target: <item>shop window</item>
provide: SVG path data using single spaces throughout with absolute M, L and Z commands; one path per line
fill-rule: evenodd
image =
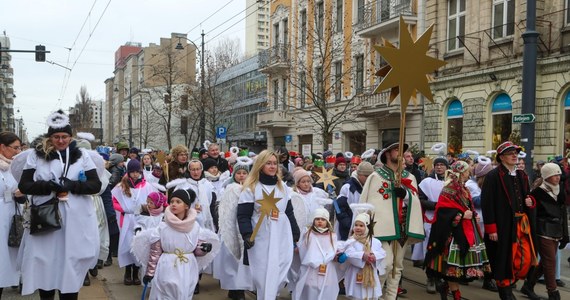
M 457 154 L 462 152 L 463 123 L 463 112 L 462 103 L 456 99 L 451 102 L 448 107 L 447 112 L 447 140 L 448 152 L 455 153 Z
M 345 132 L 345 136 L 347 137 L 348 145 L 348 150 L 354 154 L 359 155 L 367 150 L 366 147 L 366 131 L 353 131 L 351 132 Z
M 496 149 L 501 143 L 508 140 L 512 130 L 512 105 L 511 98 L 506 94 L 502 93 L 497 96 L 493 102 L 492 107 L 492 126 L 493 130 L 492 137 L 492 149 Z

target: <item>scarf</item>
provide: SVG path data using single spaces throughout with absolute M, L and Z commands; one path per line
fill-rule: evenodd
M 170 207 L 165 208 L 165 213 L 164 220 L 170 227 L 179 232 L 188 233 L 193 229 L 193 226 L 196 220 L 197 212 L 192 207 L 187 211 L 183 220 L 180 219 L 175 215 L 171 212 Z
M 277 183 L 278 177 L 276 176 L 270 176 L 262 172 L 260 172 L 259 175 L 259 182 L 260 182 L 265 185 L 276 185 Z
M 313 225 L 312 229 L 317 232 L 322 234 L 328 232 L 329 228 L 328 227 L 322 228 L 314 226 Z
M 157 216 L 161 214 L 164 210 L 164 208 L 165 207 L 161 206 L 157 208 L 152 208 L 148 207 L 148 209 L 150 216 Z
M 362 270 L 363 274 L 363 278 L 362 285 L 365 289 L 369 287 L 373 289 L 375 286 L 374 276 L 375 268 L 370 264 L 366 262 Z M 364 245 L 364 253 L 371 254 L 371 241 L 369 235 L 359 235 L 353 234 L 353 238 L 358 242 Z
M 218 174 L 216 175 L 214 175 L 208 172 L 209 171 L 204 171 L 205 178 L 209 181 L 211 182 L 215 182 L 219 180 L 222 173 L 223 172 L 218 172 Z
M 0 154 L 0 170 L 3 171 L 7 171 L 10 167 L 10 165 L 12 161 L 12 159 L 9 159 Z
M 296 187 L 297 192 L 302 195 L 307 195 L 311 193 L 312 191 L 312 185 L 309 190 L 310 191 L 304 191 L 298 187 Z
M 540 186 L 540 188 L 544 190 L 546 192 L 556 201 L 559 193 L 560 191 L 560 185 L 553 185 L 545 180 L 543 180 L 543 182 Z

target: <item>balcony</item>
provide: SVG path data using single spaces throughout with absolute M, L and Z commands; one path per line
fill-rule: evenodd
M 360 116 L 379 116 L 400 113 L 400 100 L 399 96 L 389 105 L 390 90 L 383 91 L 377 94 L 373 93 L 375 87 L 365 87 L 363 92 L 357 95 L 354 100 L 354 104 L 356 108 L 355 112 Z M 414 113 L 421 112 L 421 106 L 418 104 L 417 108 L 410 100 L 407 113 Z
M 359 9 L 359 18 L 361 21 L 356 25 L 357 33 L 360 37 L 369 38 L 376 37 L 389 30 L 397 29 L 399 25 L 399 17 L 402 16 L 407 24 L 417 24 L 418 19 L 417 14 L 416 0 L 379 0 L 367 4 L 363 7 Z
M 290 66 L 290 44 L 284 44 L 280 43 L 273 46 L 268 49 L 261 51 L 259 55 L 259 67 L 261 73 L 270 74 L 284 74 L 289 70 Z
M 289 112 L 284 110 L 269 110 L 267 111 L 259 112 L 257 116 L 257 126 L 261 128 L 281 127 L 285 128 L 294 126 L 295 122 Z

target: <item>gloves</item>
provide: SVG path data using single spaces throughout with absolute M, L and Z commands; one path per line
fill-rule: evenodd
M 406 197 L 407 193 L 405 189 L 401 187 L 397 187 L 395 188 L 394 189 L 395 193 L 398 198 L 404 199 Z
M 67 178 L 63 177 L 62 176 L 61 181 L 63 186 L 66 191 L 73 192 L 71 193 L 75 192 L 76 188 L 78 184 L 78 181 L 71 180 Z
M 211 251 L 212 249 L 212 244 L 210 243 L 202 243 L 200 246 L 202 251 L 207 253 Z
M 49 186 L 50 190 L 56 193 L 61 193 L 68 192 L 68 191 L 65 187 L 54 181 L 49 181 Z
M 559 249 L 561 250 L 565 248 L 569 241 L 568 237 L 564 238 L 559 241 Z
M 154 276 L 146 275 L 143 278 L 143 282 L 145 285 L 151 282 Z
M 340 264 L 344 263 L 347 259 L 347 255 L 343 252 L 336 254 L 336 259 Z
M 250 241 L 251 234 L 249 234 L 243 237 L 244 241 L 244 245 L 245 249 L 249 249 L 253 247 L 255 243 L 254 241 Z

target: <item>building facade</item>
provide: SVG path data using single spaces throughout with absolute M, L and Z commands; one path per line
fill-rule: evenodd
M 324 1 L 304 0 L 280 0 L 271 2 L 270 48 L 260 54 L 260 71 L 268 75 L 268 94 L 267 111 L 258 115 L 258 127 L 267 133 L 268 147 L 286 146 L 290 150 L 298 151 L 306 155 L 327 149 L 360 153 L 370 148 L 379 148 L 398 140 L 400 125 L 399 99 L 393 105 L 388 105 L 389 90 L 373 95 L 373 91 L 380 79 L 374 75 L 383 62 L 372 46 L 380 43 L 382 37 L 397 44 L 399 15 L 404 15 L 414 39 L 424 23 L 417 1 L 377 1 L 347 0 Z M 421 141 L 422 107 L 408 108 L 406 134 L 406 141 L 417 144 Z
M 189 145 L 194 133 L 188 131 L 188 95 L 192 88 L 196 86 L 196 59 L 197 49 L 194 44 L 187 43 L 187 34 L 172 33 L 170 38 L 161 38 L 159 44 L 152 43 L 145 47 L 135 44 L 128 44 L 121 47 L 116 51 L 114 77 L 105 80 L 106 88 L 106 106 L 110 113 L 107 115 L 109 127 L 113 127 L 111 132 L 107 136 L 107 143 L 112 144 L 122 141 L 130 141 L 132 147 L 149 148 L 167 150 L 178 144 Z
M 470 1 L 462 0 L 447 1 L 429 1 L 426 7 L 426 22 L 435 24 L 432 40 L 433 56 L 446 61 L 447 65 L 440 69 L 432 85 L 435 103 L 425 105 L 425 138 L 424 147 L 429 149 L 436 142 L 446 142 L 450 152 L 460 152 L 470 149 L 482 152 L 496 148 L 502 142 L 509 139 L 520 142 L 520 125 L 513 116 L 521 114 L 522 98 L 523 39 L 520 35 L 526 31 L 526 1 L 517 0 Z M 533 152 L 535 159 L 542 159 L 553 155 L 568 154 L 570 143 L 570 76 L 568 72 L 570 65 L 570 17 L 568 0 L 537 0 L 537 16 L 536 29 L 539 33 L 536 81 L 535 114 L 535 139 Z
M 221 109 L 222 119 L 222 125 L 227 128 L 227 144 L 231 146 L 245 147 L 257 153 L 261 150 L 267 148 L 267 140 L 266 135 L 258 130 L 257 125 L 257 114 L 261 111 L 265 109 L 267 90 L 267 76 L 259 71 L 258 55 L 256 55 L 238 64 L 227 69 L 217 78 L 215 88 L 218 92 L 221 103 L 229 103 Z
M 0 52 L 0 126 L 0 131 L 15 131 L 14 101 L 15 99 L 14 90 L 14 81 L 13 77 L 14 73 L 11 63 L 12 55 L 8 52 Z M 0 47 L 3 49 L 10 49 L 10 39 L 4 32 L 4 35 L 0 35 Z
M 247 57 L 256 55 L 260 51 L 269 48 L 269 25 L 270 17 L 269 10 L 270 6 L 269 4 L 270 0 L 246 0 L 246 34 L 245 53 Z

